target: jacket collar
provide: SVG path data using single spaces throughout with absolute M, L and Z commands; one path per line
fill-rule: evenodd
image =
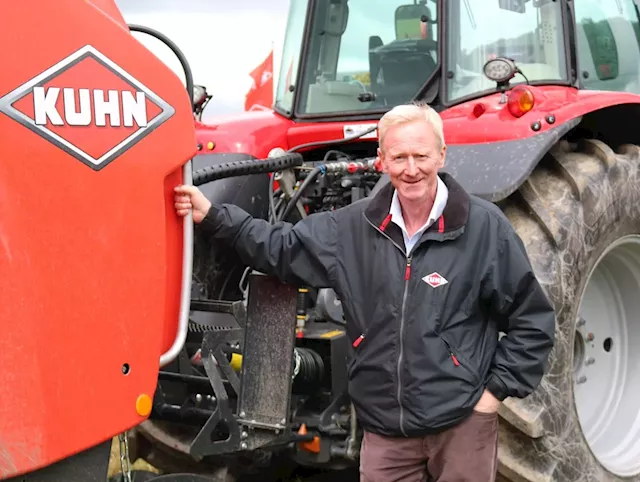
M 448 200 L 441 217 L 428 228 L 423 235 L 422 240 L 427 238 L 444 240 L 457 236 L 468 222 L 469 213 L 470 197 L 464 189 L 450 174 L 441 172 L 438 175 L 447 187 L 449 194 Z M 371 200 L 364 213 L 365 217 L 376 227 L 381 231 L 386 232 L 391 238 L 402 246 L 404 245 L 402 233 L 396 225 L 391 223 L 390 206 L 395 189 L 389 181 Z

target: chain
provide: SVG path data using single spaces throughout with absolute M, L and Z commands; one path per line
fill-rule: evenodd
M 131 465 L 129 453 L 128 436 L 128 432 L 123 433 L 119 434 L 120 461 L 123 482 L 131 482 Z

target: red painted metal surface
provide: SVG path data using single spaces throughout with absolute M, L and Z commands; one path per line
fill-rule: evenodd
M 610 106 L 627 103 L 640 103 L 640 95 L 619 92 L 596 92 L 558 86 L 528 86 L 534 95 L 535 103 L 533 109 L 522 116 L 517 118 L 510 114 L 506 103 L 500 103 L 501 95 L 495 94 L 450 108 L 441 113 L 443 120 L 446 140 L 449 145 L 506 141 L 531 137 L 584 114 Z M 473 114 L 473 108 L 482 103 L 486 108 L 484 114 L 477 118 Z M 542 126 L 539 131 L 532 130 L 531 125 L 538 120 Z M 552 115 L 555 121 L 551 124 L 546 121 L 547 115 Z
M 197 124 L 197 136 L 198 142 L 202 147 L 201 153 L 205 154 L 218 153 L 245 153 L 250 154 L 257 158 L 265 158 L 272 148 L 277 147 L 288 148 L 287 133 L 288 128 L 294 124 L 289 120 L 271 111 L 249 111 L 236 114 L 216 117 L 214 121 Z M 206 147 L 209 142 L 214 142 L 213 150 Z
M 448 145 L 507 141 L 530 137 L 574 118 L 605 107 L 627 103 L 640 103 L 640 96 L 630 93 L 585 91 L 561 86 L 527 86 L 534 94 L 535 104 L 532 110 L 518 118 L 510 114 L 506 103 L 501 103 L 501 94 L 493 94 L 452 107 L 440 112 Z M 301 144 L 345 138 L 344 125 L 372 125 L 376 120 L 365 120 L 341 122 L 293 122 L 271 111 L 242 113 L 237 115 L 217 118 L 211 123 L 198 126 L 198 138 L 203 146 L 202 153 L 244 152 L 262 158 L 274 147 L 290 148 Z M 541 121 L 540 131 L 534 131 L 530 126 L 536 121 Z M 208 141 L 214 141 L 213 149 L 206 149 Z M 553 124 L 546 121 L 548 114 L 554 117 Z
M 112 1 L 44 0 L 6 3 L 0 18 L 0 44 L 7 46 L 0 53 L 0 229 L 0 479 L 32 471 L 108 439 L 143 420 L 136 410 L 136 401 L 141 394 L 154 396 L 160 354 L 168 348 L 175 334 L 178 320 L 182 247 L 182 224 L 172 208 L 173 186 L 182 181 L 181 166 L 196 152 L 195 131 L 187 94 L 179 79 L 127 32 Z M 100 109 L 95 96 L 111 91 L 115 92 L 112 115 L 100 127 Z M 64 89 L 69 89 L 66 103 L 81 107 L 83 99 L 89 99 L 88 109 L 65 110 Z M 28 82 L 53 67 L 48 76 L 32 85 Z M 176 111 L 153 129 L 162 112 Z M 87 48 L 88 55 L 72 62 L 74 54 Z M 134 142 L 130 136 L 151 131 Z M 115 156 L 109 161 L 109 150 L 117 146 Z M 90 159 L 103 157 L 103 162 L 92 163 Z M 123 78 L 122 72 L 133 76 L 134 80 Z

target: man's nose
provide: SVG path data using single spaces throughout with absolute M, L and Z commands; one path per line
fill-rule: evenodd
M 412 156 L 408 156 L 407 163 L 406 161 L 405 169 L 406 173 L 410 175 L 414 175 L 418 173 L 418 167 L 415 158 Z

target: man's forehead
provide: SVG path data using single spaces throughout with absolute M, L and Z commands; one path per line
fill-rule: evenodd
M 411 154 L 419 154 L 423 155 L 435 152 L 437 151 L 437 146 L 429 139 L 418 139 L 412 140 L 406 139 L 408 140 L 399 140 L 398 142 L 386 143 L 383 151 L 390 155 Z

